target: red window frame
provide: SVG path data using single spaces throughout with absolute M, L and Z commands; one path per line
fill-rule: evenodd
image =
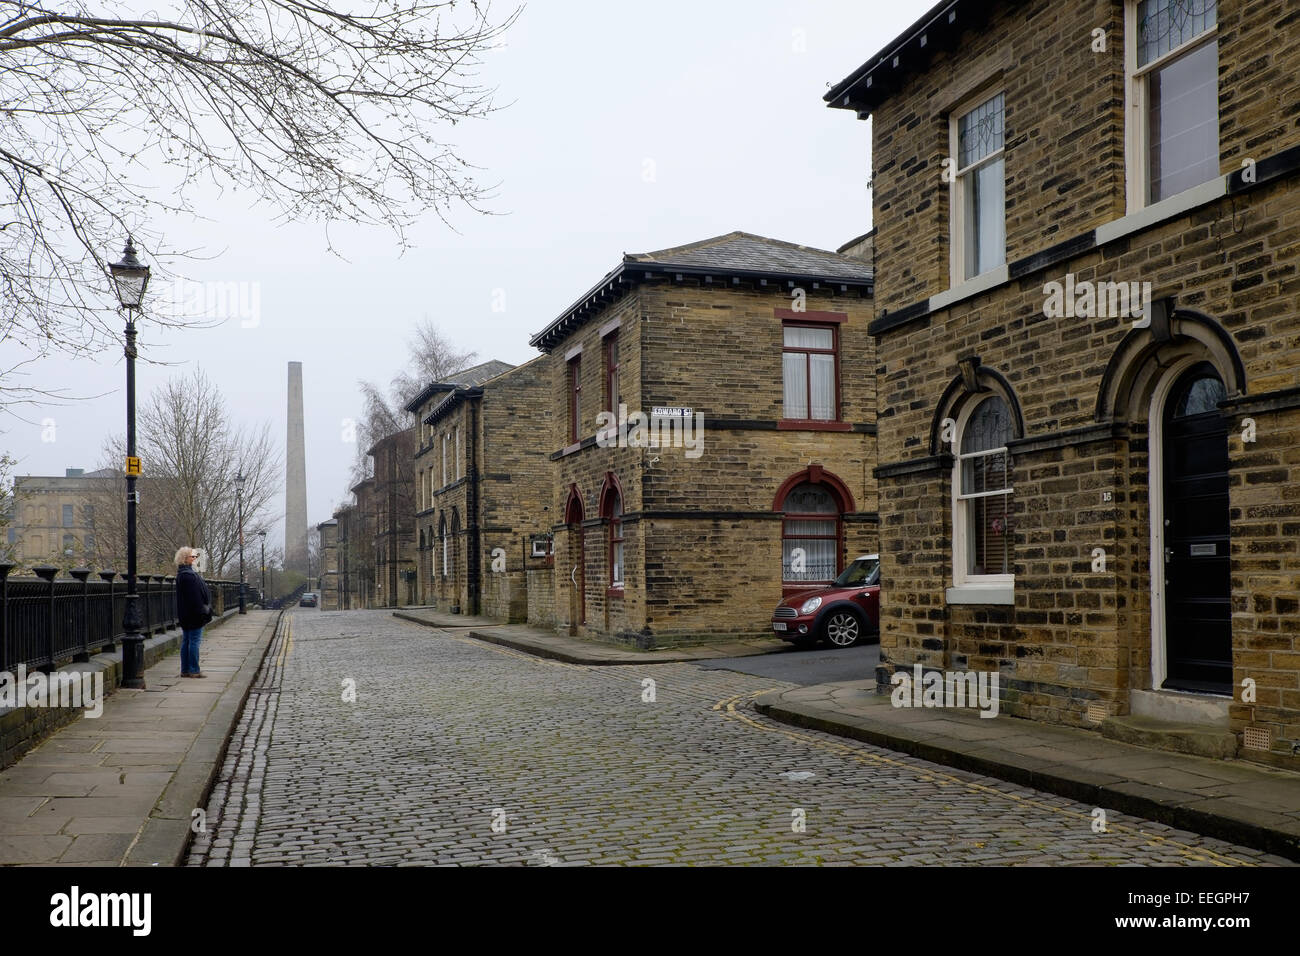
M 782 318 L 782 357 L 787 353 L 805 355 L 805 371 L 806 385 L 805 406 L 808 416 L 812 413 L 811 378 L 811 362 L 808 356 L 815 354 L 829 354 L 833 356 L 834 366 L 834 417 L 826 419 L 804 418 L 786 418 L 783 398 L 782 417 L 779 427 L 789 427 L 834 430 L 846 430 L 852 426 L 842 421 L 840 337 L 839 315 L 828 321 L 823 318 L 795 319 Z M 832 345 L 830 349 L 785 346 L 785 330 L 789 327 L 798 327 L 832 331 Z M 782 364 L 782 389 L 784 394 L 784 358 Z
M 581 382 L 580 378 L 581 366 L 581 355 L 577 355 L 568 361 L 569 424 L 569 439 L 571 443 L 579 441 L 580 403 Z

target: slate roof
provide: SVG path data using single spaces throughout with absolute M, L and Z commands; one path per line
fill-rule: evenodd
M 647 253 L 625 255 L 624 263 L 651 263 L 659 265 L 710 268 L 726 273 L 740 272 L 808 275 L 820 275 L 829 278 L 846 278 L 856 280 L 870 280 L 873 276 L 871 267 L 865 262 L 831 252 L 737 231 L 695 243 Z
M 497 376 L 513 369 L 515 366 L 499 360 L 491 360 L 454 373 L 441 382 L 431 382 L 402 407 L 413 414 L 418 412 L 419 408 L 436 393 L 450 391 L 456 388 L 469 388 L 476 387 Z
M 870 295 L 874 290 L 874 274 L 868 262 L 829 251 L 737 231 L 690 244 L 641 254 L 624 254 L 623 261 L 544 329 L 530 339 L 530 344 L 546 352 L 599 308 L 651 275 L 698 276 L 714 279 L 757 280 L 790 284 L 809 283 L 816 287 L 820 282 L 847 291 L 850 287 Z
M 509 363 L 497 360 L 491 360 L 455 373 L 447 378 L 446 383 L 464 387 L 475 387 L 505 372 L 512 370 L 515 366 Z

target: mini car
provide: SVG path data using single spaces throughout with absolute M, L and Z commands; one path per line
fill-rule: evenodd
M 831 584 L 815 587 L 787 597 L 774 610 L 771 623 L 774 633 L 784 641 L 809 646 L 820 639 L 835 647 L 849 647 L 879 633 L 880 562 L 878 553 L 858 556 Z

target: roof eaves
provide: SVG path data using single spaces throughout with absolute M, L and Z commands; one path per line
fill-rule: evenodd
M 986 22 L 988 2 L 974 3 L 970 0 L 941 0 L 906 30 L 824 95 L 823 99 L 831 108 L 856 110 L 863 119 L 891 92 L 897 89 L 903 78 L 926 64 L 934 50 L 946 47 L 964 30 Z
M 870 273 L 857 277 L 836 276 L 802 270 L 768 269 L 741 269 L 719 265 L 684 265 L 636 260 L 627 255 L 622 264 L 563 313 L 545 329 L 532 337 L 529 344 L 547 353 L 567 333 L 583 323 L 588 312 L 608 302 L 609 292 L 616 285 L 635 284 L 652 275 L 668 275 L 680 280 L 686 276 L 740 280 L 755 280 L 766 286 L 767 282 L 784 283 L 791 288 L 800 283 L 810 283 L 814 289 L 839 286 L 843 292 L 851 288 L 874 294 L 874 276 Z

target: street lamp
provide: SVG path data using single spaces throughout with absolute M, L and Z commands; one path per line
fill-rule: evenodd
M 264 528 L 257 531 L 261 541 L 261 589 L 262 605 L 264 609 L 267 605 L 266 578 L 265 541 L 267 532 Z
M 246 589 L 245 580 L 244 557 L 243 513 L 242 502 L 243 492 L 246 479 L 240 472 L 234 479 L 237 493 L 238 521 L 239 549 L 239 572 L 240 576 L 239 601 L 239 614 L 246 614 Z
M 136 455 L 135 362 L 137 353 L 135 315 L 141 308 L 151 269 L 138 260 L 132 239 L 129 235 L 120 261 L 109 265 L 110 273 L 121 308 L 126 312 L 125 338 L 127 422 L 126 477 L 127 503 L 127 586 L 123 622 L 123 688 L 145 689 L 143 639 L 137 589 L 137 515 L 138 493 L 135 480 L 140 472 L 140 463 Z

